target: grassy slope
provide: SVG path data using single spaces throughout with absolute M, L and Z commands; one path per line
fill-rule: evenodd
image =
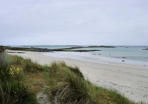
M 42 66 L 32 62 L 28 59 L 24 59 L 20 57 L 7 55 L 4 60 L 4 62 L 0 64 L 0 71 L 7 70 L 5 69 L 10 70 L 13 65 L 14 70 L 18 70 L 16 69 L 18 68 L 23 70 L 21 71 L 14 76 L 12 77 L 9 72 L 4 75 L 11 78 L 10 79 L 14 79 L 14 81 L 18 81 L 20 83 L 25 87 L 26 99 L 27 104 L 33 104 L 37 103 L 35 97 L 36 94 L 41 91 L 45 91 L 48 95 L 50 100 L 53 104 L 136 104 L 114 91 L 108 90 L 101 87 L 98 87 L 89 82 L 90 81 L 85 80 L 82 74 L 79 70 L 80 69 L 76 68 L 70 67 L 63 63 L 59 64 L 54 63 L 50 66 Z M 8 79 L 4 79 L 9 83 L 12 83 L 8 81 Z M 3 95 L 2 91 L 0 91 L 0 95 Z M 18 103 L 10 103 L 13 104 L 20 104 Z M 22 97 L 23 94 L 18 95 Z M 10 99 L 13 100 L 19 100 L 17 99 Z M 0 99 L 4 97 L 0 96 Z M 0 104 L 5 104 L 1 102 L 0 102 Z M 27 97 L 28 98 L 30 99 L 28 101 Z M 11 104 L 9 103 L 4 103 L 7 104 Z M 2 77 L 0 77 L 1 79 L 2 81 Z M 19 88 L 17 85 L 16 88 L 17 86 L 19 90 Z M 21 103 L 24 104 L 26 103 Z

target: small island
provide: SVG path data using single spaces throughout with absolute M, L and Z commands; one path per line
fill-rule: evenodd
M 148 48 L 144 48 L 146 49 L 142 49 L 144 50 L 148 50 Z
M 115 48 L 115 46 L 107 46 L 101 45 L 103 46 L 88 46 L 88 48 Z

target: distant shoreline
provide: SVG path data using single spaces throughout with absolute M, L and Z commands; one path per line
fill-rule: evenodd
M 133 63 L 141 65 L 146 65 L 148 60 L 148 58 L 147 60 L 148 55 L 147 51 L 143 50 L 148 48 L 145 46 L 127 46 L 79 46 L 77 45 L 73 46 L 69 45 L 65 46 L 61 45 L 54 46 L 50 45 L 48 46 L 29 46 L 15 47 L 5 46 L 5 49 L 17 51 L 25 51 L 42 52 L 76 52 L 76 53 L 78 52 L 86 54 L 89 53 L 94 54 L 90 57 L 96 57 L 96 58 L 100 56 L 109 58 L 109 60 L 115 60 L 115 62 L 129 63 L 133 64 Z
M 28 47 L 27 48 L 23 47 L 16 47 L 8 46 L 4 46 L 5 49 L 14 50 L 28 51 L 43 52 L 47 52 L 58 51 L 62 51 L 77 52 L 87 52 L 98 51 L 102 51 L 100 50 L 83 50 L 84 47 L 85 48 L 115 48 L 115 46 L 78 46 L 67 48 L 60 48 L 54 49 L 42 48 Z M 78 50 L 73 50 L 73 49 L 77 49 Z M 82 49 L 80 49 L 81 47 Z

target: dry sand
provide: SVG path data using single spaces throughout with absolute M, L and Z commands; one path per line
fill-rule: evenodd
M 133 65 L 121 63 L 114 62 L 102 63 L 97 63 L 82 61 L 74 59 L 66 58 L 59 58 L 48 56 L 46 56 L 38 52 L 26 52 L 22 53 L 11 53 L 9 54 L 21 56 L 25 58 L 29 58 L 33 61 L 43 65 L 47 64 L 48 65 L 55 61 L 61 62 L 59 61 L 65 61 L 66 64 L 73 66 L 77 66 L 79 67 L 81 72 L 84 74 L 85 78 L 89 80 L 93 83 L 99 86 L 100 86 L 111 89 L 116 90 L 130 99 L 137 102 L 143 101 L 148 103 L 148 66 Z

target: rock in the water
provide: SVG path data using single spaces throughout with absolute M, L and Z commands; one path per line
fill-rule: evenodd
M 122 62 L 125 62 L 125 60 L 122 60 Z
M 144 50 L 148 50 L 148 48 L 144 48 L 146 49 L 142 49 Z

